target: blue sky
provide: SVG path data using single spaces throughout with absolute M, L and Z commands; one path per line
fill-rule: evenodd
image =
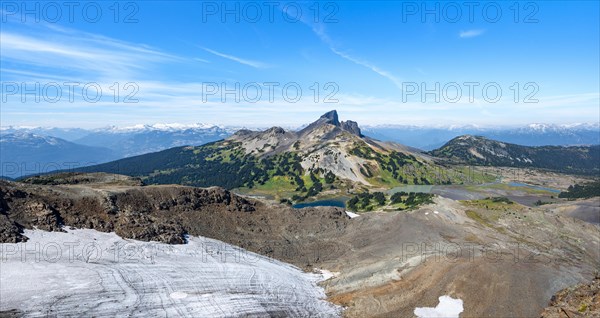
M 302 125 L 331 109 L 337 109 L 343 119 L 352 119 L 364 124 L 461 125 L 504 126 L 531 123 L 592 123 L 600 121 L 599 80 L 600 7 L 597 1 L 568 2 L 550 1 L 509 3 L 505 2 L 370 2 L 277 2 L 225 2 L 173 1 L 119 2 L 116 7 L 112 2 L 82 2 L 71 10 L 63 2 L 26 2 L 3 2 L 0 52 L 2 89 L 1 125 L 79 127 L 124 126 L 143 123 L 209 123 L 253 127 Z M 223 88 L 235 91 L 237 84 L 239 102 L 232 93 L 222 98 Z M 71 93 L 65 83 L 77 83 Z M 95 100 L 97 86 L 102 90 L 102 96 Z M 23 96 L 23 88 L 37 92 Z M 422 97 L 423 88 L 435 91 Z M 471 83 L 473 99 L 465 82 Z M 116 82 L 120 89 L 115 103 Z M 83 86 L 88 88 L 84 99 Z

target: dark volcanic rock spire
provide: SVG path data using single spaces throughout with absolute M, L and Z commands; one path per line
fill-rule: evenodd
M 322 121 L 336 126 L 340 126 L 340 121 L 339 123 L 338 115 L 336 110 L 331 110 L 333 111 L 330 111 L 321 116 L 320 119 L 326 119 L 326 121 Z
M 312 130 L 320 125 L 329 124 L 339 128 L 339 130 L 346 131 L 358 136 L 363 137 L 357 123 L 349 120 L 340 122 L 339 119 L 338 114 L 336 110 L 332 110 L 322 115 L 317 121 L 312 123 L 300 131 L 300 135 L 301 135 Z
M 361 137 L 363 136 L 357 122 L 349 120 L 347 121 L 342 121 L 340 125 L 342 129 L 358 136 Z

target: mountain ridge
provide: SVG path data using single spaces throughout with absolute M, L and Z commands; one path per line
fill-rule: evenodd
M 0 134 L 0 160 L 2 164 L 0 175 L 5 177 L 16 178 L 26 175 L 49 172 L 54 170 L 58 170 L 84 166 L 106 162 L 119 158 L 114 152 L 107 148 L 87 146 L 78 144 L 59 138 L 39 135 L 32 133 L 19 132 L 21 133 Z
M 391 142 L 385 142 L 363 135 L 357 123 L 353 121 L 340 121 L 337 111 L 333 110 L 321 115 L 317 120 L 298 131 L 288 131 L 276 126 L 260 131 L 242 129 L 224 139 L 197 146 L 182 146 L 74 170 L 80 172 L 101 172 L 122 174 L 142 178 L 147 184 L 179 184 L 193 186 L 219 186 L 229 189 L 240 189 L 244 191 L 274 193 L 277 199 L 303 200 L 328 191 L 362 191 L 366 188 L 391 188 L 404 185 L 459 184 L 471 181 L 463 169 L 465 165 L 491 165 L 549 169 L 556 171 L 575 173 L 597 172 L 589 160 L 597 157 L 595 148 L 580 148 L 544 147 L 539 151 L 530 147 L 508 144 L 512 152 L 507 155 L 505 143 L 468 136 L 455 137 L 443 147 L 434 151 L 428 152 Z M 581 153 L 590 149 L 592 153 L 591 157 L 583 155 L 577 160 L 553 161 L 543 156 L 569 156 L 564 152 Z M 478 182 L 490 182 L 483 175 Z M 472 141 L 473 145 L 465 144 L 463 139 Z M 477 147 L 484 149 L 477 153 Z
M 441 147 L 427 153 L 433 156 L 464 164 L 529 168 L 539 168 L 568 173 L 586 174 L 590 173 L 596 175 L 600 174 L 600 145 L 588 146 L 525 146 L 493 140 L 482 136 L 468 135 L 464 135 L 454 138 Z
M 223 140 L 196 147 L 181 147 L 168 149 L 160 152 L 128 158 L 100 165 L 75 170 L 81 172 L 97 172 L 116 173 L 139 177 L 149 184 L 164 184 L 171 183 L 195 186 L 221 186 L 228 189 L 249 189 L 253 191 L 275 192 L 277 199 L 303 200 L 327 191 L 359 191 L 363 187 L 391 187 L 407 184 L 445 184 L 464 182 L 465 175 L 460 171 L 447 175 L 439 171 L 452 169 L 439 167 L 430 156 L 417 149 L 390 142 L 382 142 L 361 134 L 358 124 L 352 121 L 340 121 L 336 111 L 330 111 L 300 131 L 287 131 L 280 127 L 272 127 L 263 131 L 241 130 Z

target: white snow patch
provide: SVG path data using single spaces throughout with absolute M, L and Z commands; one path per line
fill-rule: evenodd
M 181 292 L 172 292 L 170 295 L 171 298 L 174 299 L 183 299 L 187 297 L 188 295 L 187 293 Z
M 415 308 L 414 313 L 418 318 L 459 318 L 460 313 L 462 313 L 464 309 L 463 306 L 463 301 L 460 299 L 455 299 L 449 296 L 445 295 L 439 297 L 439 304 L 435 308 L 429 307 L 419 307 Z
M 188 244 L 176 245 L 122 239 L 114 233 L 104 233 L 93 230 L 70 230 L 66 233 L 25 230 L 25 235 L 30 239 L 26 243 L 0 244 L 0 296 L 0 311 L 18 309 L 27 317 L 55 316 L 150 317 L 240 317 L 244 316 L 263 317 L 274 313 L 288 317 L 340 317 L 341 307 L 328 303 L 323 289 L 317 285 L 323 276 L 304 272 L 296 267 L 216 240 L 200 237 L 188 237 Z
M 435 211 L 432 213 L 436 214 L 439 214 L 439 211 Z
M 345 211 L 345 212 L 351 219 L 354 218 L 359 217 L 360 215 L 349 211 Z
M 425 215 L 429 215 L 429 212 L 425 212 Z
M 335 277 L 339 275 L 339 272 L 333 272 L 323 269 L 315 269 L 316 271 L 320 273 L 322 277 L 322 281 L 326 281 L 327 280 Z

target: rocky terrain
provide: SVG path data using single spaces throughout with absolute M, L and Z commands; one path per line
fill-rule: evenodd
M 137 186 L 138 180 L 123 176 L 98 174 L 90 175 L 64 175 L 41 177 L 25 180 L 35 184 L 0 181 L 0 242 L 6 243 L 23 241 L 27 239 L 20 231 L 24 228 L 29 229 L 35 228 L 50 231 L 60 231 L 62 226 L 93 229 L 103 232 L 114 232 L 122 237 L 144 241 L 155 241 L 173 244 L 185 244 L 185 235 L 200 235 L 221 240 L 253 251 L 304 266 L 310 266 L 319 256 L 312 255 L 312 251 L 317 251 L 325 238 L 333 238 L 348 225 L 349 218 L 342 210 L 331 208 L 311 208 L 295 210 L 286 206 L 271 206 L 258 201 L 244 198 L 218 187 L 198 188 L 172 185 L 166 186 Z M 286 255 L 290 250 L 298 250 L 298 255 Z M 318 234 L 319 239 L 310 239 Z M 40 185 L 47 182 L 53 185 Z M 332 254 L 325 257 L 336 257 Z
M 436 307 L 439 297 L 446 295 L 464 302 L 464 317 L 536 317 L 547 305 L 554 293 L 563 288 L 591 279 L 600 264 L 600 239 L 598 226 L 570 217 L 566 207 L 580 201 L 567 201 L 537 208 L 524 206 L 504 199 L 487 199 L 458 201 L 436 196 L 433 203 L 418 209 L 407 211 L 362 213 L 351 219 L 343 209 L 328 207 L 296 209 L 242 197 L 220 188 L 199 188 L 171 185 L 139 186 L 139 179 L 105 174 L 83 175 L 77 174 L 42 177 L 26 180 L 30 183 L 1 182 L 0 187 L 1 240 L 5 243 L 27 240 L 26 228 L 61 232 L 64 227 L 86 228 L 115 233 L 124 238 L 182 245 L 187 242 L 187 236 L 202 236 L 228 243 L 311 270 L 321 269 L 333 272 L 332 277 L 322 283 L 330 302 L 345 307 L 345 317 L 412 317 L 415 307 Z
M 564 318 L 587 317 L 595 318 L 600 317 L 600 277 L 595 277 L 594 280 L 589 283 L 580 284 L 562 290 L 553 296 L 549 306 L 542 313 L 541 318 Z
M 305 171 L 319 168 L 333 173 L 338 177 L 360 183 L 368 184 L 366 177 L 358 172 L 367 161 L 349 154 L 347 150 L 351 148 L 354 143 L 363 143 L 361 132 L 355 121 L 339 122 L 337 111 L 332 111 L 323 115 L 316 121 L 298 132 L 287 132 L 279 127 L 274 127 L 263 132 L 240 131 L 231 136 L 229 140 L 239 142 L 245 153 L 265 157 L 284 152 L 299 152 L 301 159 L 300 164 Z M 374 146 L 378 145 L 373 141 Z

